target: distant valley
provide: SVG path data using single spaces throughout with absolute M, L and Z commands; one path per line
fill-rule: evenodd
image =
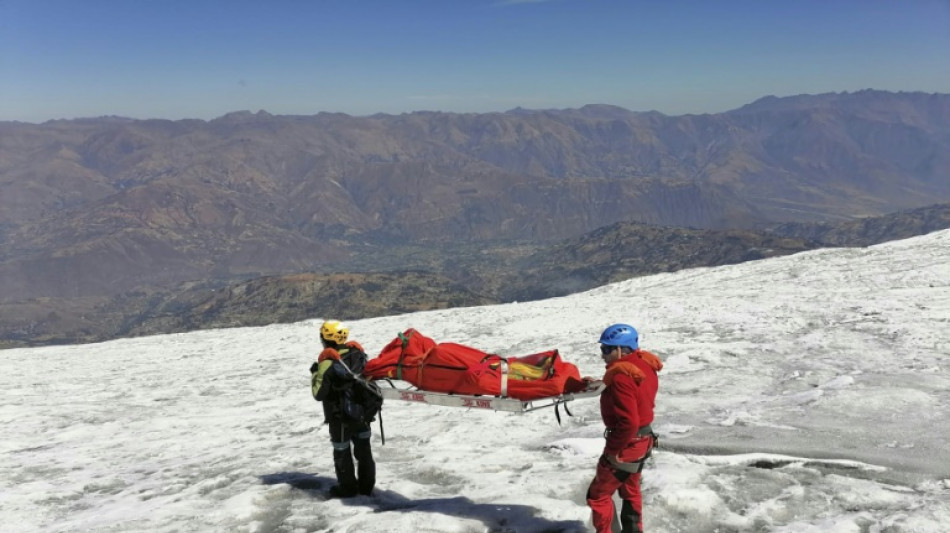
M 364 117 L 330 114 L 300 117 L 237 113 L 209 121 L 137 121 L 112 117 L 34 124 L 0 123 L 0 347 L 98 341 L 121 336 L 287 321 L 330 314 L 352 318 L 436 308 L 558 296 L 636 275 L 739 262 L 826 246 L 861 246 L 947 227 L 950 192 L 950 94 L 860 92 L 781 98 L 768 97 L 726 114 L 673 117 L 606 106 L 483 114 L 418 113 Z
M 578 238 L 552 245 L 494 245 L 474 247 L 398 247 L 390 250 L 400 267 L 388 272 L 306 273 L 262 277 L 235 283 L 189 283 L 164 290 L 130 292 L 109 298 L 43 299 L 0 305 L 2 324 L 0 347 L 92 342 L 122 337 L 228 327 L 255 326 L 329 316 L 350 319 L 401 314 L 422 310 L 533 300 L 564 295 L 637 276 L 698 267 L 709 267 L 779 256 L 827 246 L 862 246 L 924 234 L 950 227 L 950 203 L 852 222 L 781 225 L 766 233 L 743 230 L 702 230 L 652 226 L 636 223 L 617 223 Z M 372 263 L 372 253 L 387 253 L 382 249 L 368 253 L 364 267 Z

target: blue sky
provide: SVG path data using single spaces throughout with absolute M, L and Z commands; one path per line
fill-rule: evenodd
M 274 114 L 312 114 L 324 111 L 361 115 L 418 111 L 491 112 L 515 108 L 568 108 L 593 103 L 615 104 L 635 111 L 656 110 L 670 115 L 723 112 L 765 96 L 875 89 L 950 93 L 950 0 L 799 0 L 792 2 L 753 0 L 256 0 L 0 0 L 0 120 L 36 121 L 112 114 L 137 118 L 213 118 L 235 110 L 265 110 Z

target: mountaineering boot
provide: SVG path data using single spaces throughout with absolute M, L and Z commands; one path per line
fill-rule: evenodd
M 348 443 L 345 449 L 334 449 L 333 455 L 336 474 L 338 485 L 331 487 L 330 492 L 331 496 L 336 497 L 351 497 L 358 494 L 358 488 L 352 455 Z
M 621 533 L 642 533 L 641 523 L 642 517 L 636 510 L 631 502 L 623 499 L 620 514 Z
M 375 484 L 376 472 L 375 462 L 373 457 L 369 438 L 356 438 L 354 441 L 354 454 L 358 463 L 358 490 L 360 495 L 372 495 Z
M 330 497 L 335 498 L 348 498 L 355 497 L 358 493 L 354 490 L 349 490 L 343 489 L 341 485 L 333 485 L 329 490 Z

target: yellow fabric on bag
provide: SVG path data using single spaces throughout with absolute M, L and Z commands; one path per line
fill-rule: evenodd
M 509 365 L 508 378 L 518 380 L 534 380 L 543 379 L 549 370 L 552 359 L 550 357 L 545 359 L 544 363 L 540 366 L 532 365 L 523 362 L 515 361 L 509 361 Z M 498 369 L 500 363 L 491 364 L 491 368 Z
M 545 373 L 545 368 L 518 362 L 512 362 L 509 367 L 509 379 L 528 380 L 535 380 L 543 378 Z

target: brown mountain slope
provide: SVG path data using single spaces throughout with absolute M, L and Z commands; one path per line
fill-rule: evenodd
M 508 284 L 505 290 L 505 299 L 528 300 L 560 296 L 643 275 L 691 268 L 732 264 L 790 254 L 816 248 L 817 244 L 799 238 L 781 237 L 744 230 L 703 230 L 661 227 L 630 223 L 619 223 L 595 231 L 583 237 L 541 251 L 525 260 L 519 276 Z
M 158 306 L 129 327 L 129 335 L 239 326 L 252 326 L 300 321 L 312 317 L 330 316 L 342 319 L 395 315 L 442 308 L 493 304 L 498 301 L 474 293 L 452 281 L 435 274 L 419 272 L 400 272 L 396 273 L 375 273 L 301 274 L 260 278 L 228 286 L 214 291 L 184 292 Z
M 908 238 L 929 233 L 950 227 L 950 204 L 938 204 L 917 209 L 904 211 L 881 217 L 873 217 L 834 224 L 826 223 L 792 223 L 780 225 L 770 230 L 773 234 L 810 240 L 825 246 L 867 246 L 891 240 Z
M 301 320 L 313 317 L 338 316 L 346 319 L 398 314 L 420 310 L 543 298 L 567 294 L 636 276 L 695 267 L 721 265 L 793 253 L 822 245 L 802 238 L 735 230 L 699 230 L 619 223 L 553 246 L 523 245 L 365 247 L 350 268 L 374 268 L 371 258 L 388 253 L 393 263 L 417 269 L 413 271 L 342 274 L 306 274 L 266 277 L 229 285 L 191 284 L 160 292 L 137 291 L 110 298 L 37 299 L 0 306 L 0 347 L 100 341 L 122 336 L 176 332 L 215 327 L 249 326 Z M 950 203 L 865 220 L 825 226 L 814 235 L 836 241 L 836 245 L 872 244 L 950 227 Z M 795 225 L 779 229 L 793 234 Z
M 598 105 L 576 109 L 477 114 L 419 113 L 365 117 L 330 114 L 300 117 L 239 112 L 210 121 L 129 120 L 115 117 L 34 124 L 0 123 L 0 329 L 19 339 L 82 339 L 100 339 L 131 331 L 151 311 L 184 293 L 269 275 L 342 271 L 387 272 L 417 268 L 437 272 L 490 299 L 525 299 L 573 291 L 641 272 L 696 266 L 675 254 L 691 254 L 700 263 L 733 262 L 759 254 L 786 253 L 810 244 L 777 240 L 775 234 L 836 244 L 872 242 L 913 228 L 876 225 L 867 216 L 950 200 L 950 94 L 863 92 L 763 99 L 728 113 L 674 117 Z M 582 240 L 525 260 L 529 252 L 620 222 L 703 229 L 772 227 L 777 224 L 839 221 L 861 221 L 850 229 L 796 226 L 771 235 L 731 234 L 700 238 L 683 229 L 676 238 L 639 230 L 612 235 L 618 255 L 587 248 Z M 667 251 L 666 257 L 636 257 L 631 250 Z M 536 276 L 508 279 L 507 267 Z M 605 264 L 581 262 L 587 256 L 603 257 Z
M 0 123 L 0 302 L 40 297 L 107 296 L 138 288 L 151 291 L 191 280 L 230 281 L 261 275 L 333 269 L 354 257 L 358 244 L 483 242 L 514 239 L 539 243 L 557 242 L 621 221 L 696 228 L 759 227 L 778 222 L 847 219 L 950 200 L 950 95 L 866 92 L 764 99 L 726 114 L 669 117 L 656 113 L 636 113 L 609 106 L 589 106 L 579 109 L 477 114 L 420 113 L 358 117 L 328 113 L 304 117 L 233 113 L 212 121 L 94 119 L 33 124 Z
M 485 305 L 499 302 L 489 297 L 480 295 L 451 280 L 433 273 L 419 272 L 299 274 L 258 278 L 225 286 L 187 284 L 173 289 L 153 292 L 137 291 L 110 298 L 98 297 L 50 299 L 38 299 L 0 306 L 0 348 L 54 344 L 96 342 L 122 337 L 179 332 L 203 329 L 261 325 L 299 321 L 312 317 L 331 316 L 347 319 L 391 315 L 451 307 Z

